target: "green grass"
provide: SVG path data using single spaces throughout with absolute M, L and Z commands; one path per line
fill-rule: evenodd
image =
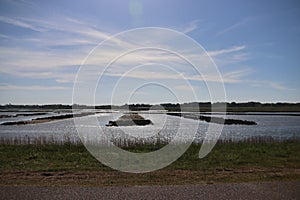
M 195 144 L 191 145 L 189 149 L 176 161 L 163 170 L 212 170 L 222 168 L 229 168 L 233 169 L 244 168 L 295 168 L 300 169 L 300 142 L 293 142 L 281 142 L 253 144 L 243 142 L 239 143 L 217 144 L 213 150 L 204 159 L 199 159 L 198 155 L 201 145 Z M 78 145 L 67 144 L 63 145 L 0 145 L 0 172 L 9 171 L 113 171 L 99 162 L 87 151 L 83 145 Z M 159 149 L 163 145 L 153 145 L 140 145 L 123 148 L 134 152 L 147 152 Z
M 62 185 L 105 185 L 109 186 L 116 185 L 155 185 L 196 184 L 222 182 L 276 181 L 289 181 L 300 180 L 300 141 L 288 141 L 290 142 L 256 143 L 247 142 L 233 143 L 225 143 L 217 144 L 213 150 L 203 159 L 199 159 L 198 155 L 201 145 L 194 144 L 175 162 L 163 169 L 154 172 L 137 174 L 127 173 L 117 171 L 103 165 L 90 155 L 83 145 L 67 144 L 61 145 L 57 144 L 39 145 L 0 145 L 0 185 L 43 185 L 47 186 Z M 132 152 L 147 152 L 156 150 L 162 147 L 164 144 L 137 144 L 123 148 Z
M 82 170 L 86 170 L 107 169 L 102 165 L 90 155 L 83 145 L 74 145 L 66 144 L 64 145 L 0 145 L 0 161 L 1 159 L 0 169 L 1 171 L 6 170 L 18 171 L 22 170 L 39 171 L 67 171 Z

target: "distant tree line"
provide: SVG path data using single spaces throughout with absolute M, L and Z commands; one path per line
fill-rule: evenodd
M 111 109 L 112 106 L 111 105 L 107 105 L 91 106 L 74 104 L 74 105 L 55 104 L 37 105 L 19 105 L 7 104 L 5 105 L 0 105 L 0 109 L 20 109 L 18 110 L 27 109 L 38 110 L 45 109 L 49 109 L 53 110 L 60 109 L 73 109 L 71 108 L 80 109 L 94 109 L 92 108 L 101 109 Z
M 49 109 L 53 110 L 58 109 L 73 109 L 71 108 L 80 109 L 128 109 L 134 111 L 147 110 L 151 109 L 155 110 L 160 109 L 164 109 L 168 111 L 179 111 L 183 110 L 188 111 L 205 111 L 211 111 L 211 107 L 226 106 L 227 111 L 296 111 L 300 112 L 300 103 L 271 103 L 249 102 L 242 103 L 230 102 L 219 102 L 215 103 L 207 102 L 191 102 L 182 104 L 176 103 L 165 103 L 153 105 L 149 104 L 125 104 L 120 106 L 114 105 L 101 105 L 91 106 L 74 104 L 74 105 L 55 104 L 39 105 L 16 105 L 10 104 L 0 105 L 0 110 L 9 110 L 13 109 L 15 110 L 30 109 L 34 110 Z

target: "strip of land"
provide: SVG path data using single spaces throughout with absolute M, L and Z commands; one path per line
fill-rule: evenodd
M 227 119 L 220 117 L 207 116 L 201 115 L 198 116 L 194 114 L 178 113 L 174 113 L 170 112 L 172 113 L 168 113 L 166 114 L 174 116 L 183 117 L 189 119 L 199 120 L 204 121 L 210 123 L 222 124 L 229 125 L 257 125 L 257 123 L 253 121 L 246 120 L 232 119 Z
M 96 114 L 93 112 L 86 112 L 82 113 L 68 114 L 53 116 L 37 118 L 31 120 L 19 121 L 5 122 L 0 125 L 22 125 L 33 124 L 49 122 L 57 120 L 67 119 L 75 117 L 82 117 Z

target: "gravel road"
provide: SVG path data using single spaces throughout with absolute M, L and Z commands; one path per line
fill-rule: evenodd
M 231 183 L 219 184 L 187 185 L 165 186 L 133 186 L 129 187 L 121 186 L 103 187 L 73 186 L 47 187 L 25 186 L 0 186 L 0 199 L 44 199 L 42 200 L 51 199 L 73 199 L 71 200 L 80 199 L 170 199 L 174 200 L 179 199 L 261 199 L 265 200 L 270 199 L 300 199 L 300 182 L 275 182 L 253 183 Z

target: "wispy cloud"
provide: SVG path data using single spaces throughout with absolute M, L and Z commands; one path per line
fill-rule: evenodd
M 135 78 L 149 80 L 155 80 L 159 79 L 164 80 L 181 80 L 198 81 L 226 83 L 238 83 L 242 82 L 243 77 L 248 75 L 251 71 L 252 70 L 247 69 L 246 70 L 242 70 L 232 71 L 224 74 L 221 79 L 218 75 L 214 74 L 196 75 L 190 75 L 185 73 L 175 74 L 171 74 L 167 72 L 148 71 L 142 70 L 132 72 L 127 74 L 119 73 L 108 73 L 105 75 L 116 77 L 120 77 Z
M 89 52 L 88 51 L 72 50 L 67 51 L 62 53 L 63 52 L 55 52 L 48 50 L 41 51 L 35 50 L 31 50 L 23 48 L 0 47 L 0 55 L 2 68 L 0 70 L 7 68 L 9 71 L 11 67 L 20 67 L 24 69 L 28 68 L 28 70 L 39 69 L 39 70 L 46 69 L 50 69 L 67 66 L 72 66 L 80 64 L 85 55 Z
M 4 16 L 0 16 L 0 21 L 14 26 L 36 31 L 41 33 L 40 35 L 36 35 L 34 39 L 37 40 L 42 44 L 55 45 L 57 42 L 61 45 L 72 45 L 72 41 L 74 42 L 73 45 L 89 45 L 93 44 L 96 45 L 100 42 L 111 37 L 111 34 L 97 29 L 93 26 L 86 22 L 71 18 L 67 17 L 62 17 L 58 20 L 59 19 L 50 19 L 46 20 L 37 18 L 25 18 L 15 17 L 15 18 Z M 34 38 L 22 38 L 24 41 L 29 40 Z M 20 41 L 20 38 L 14 38 L 17 39 Z M 117 43 L 118 41 L 114 41 Z
M 194 20 L 190 22 L 184 27 L 183 28 L 181 31 L 182 32 L 186 34 L 187 34 L 194 31 L 195 30 L 199 28 L 199 24 L 200 20 Z
M 23 21 L 12 18 L 7 17 L 3 16 L 0 16 L 0 21 L 5 23 L 13 25 L 19 27 L 29 29 L 35 31 L 42 32 L 48 30 L 46 29 L 34 26 L 31 24 L 23 22 Z
M 26 49 L 18 49 L 1 47 L 0 50 L 0 57 L 2 61 L 2 66 L 0 72 L 15 76 L 40 79 L 53 79 L 59 83 L 64 83 L 73 82 L 75 77 L 75 71 L 80 65 L 85 56 L 88 52 L 78 50 L 74 52 L 70 51 L 63 54 L 50 52 L 26 51 Z M 164 63 L 181 72 L 187 72 L 185 65 L 177 56 L 161 51 L 139 51 L 134 54 L 129 54 L 119 60 L 118 65 L 107 71 L 109 76 L 123 76 L 126 71 L 132 68 L 132 66 L 138 63 L 144 64 L 153 61 L 160 64 Z M 103 67 L 106 62 L 106 57 L 115 57 L 116 52 L 107 50 L 104 55 L 102 51 L 99 57 L 97 53 L 90 59 L 84 65 L 96 65 L 91 70 L 99 71 L 99 67 Z M 173 75 L 166 73 L 154 71 L 154 72 L 144 71 L 146 72 L 138 72 L 128 75 L 128 77 L 137 78 L 155 77 L 157 79 L 181 79 L 182 77 Z M 237 46 L 230 48 L 212 51 L 207 53 L 215 59 L 219 56 L 223 56 L 244 50 L 245 46 Z M 225 82 L 239 82 L 235 78 L 233 73 L 225 73 L 223 76 Z M 191 74 L 186 74 L 188 80 L 197 80 L 202 81 L 204 77 L 192 76 L 192 71 Z M 208 75 L 206 75 L 205 80 L 208 81 L 218 81 L 219 77 Z M 74 68 L 73 72 L 65 72 L 63 69 L 72 67 Z M 191 54 L 189 56 L 193 58 L 197 58 L 200 56 Z M 97 76 L 97 72 L 93 74 L 89 74 L 89 77 Z M 197 59 L 205 64 L 206 60 L 202 61 Z M 210 69 L 206 72 L 209 74 Z
M 28 86 L 12 85 L 0 85 L 0 90 L 67 90 L 72 89 L 68 87 L 54 86 L 44 86 L 36 85 Z
M 235 46 L 230 48 L 217 50 L 213 51 L 209 51 L 207 52 L 209 56 L 212 56 L 213 57 L 225 54 L 236 52 L 240 51 L 245 49 L 247 47 L 244 45 L 240 46 Z
M 0 37 L 3 38 L 10 39 L 11 37 L 7 35 L 3 34 L 0 33 Z
M 219 36 L 231 31 L 246 24 L 255 19 L 257 18 L 255 17 L 249 17 L 242 19 L 236 23 L 220 31 L 215 35 L 218 36 Z
M 250 84 L 251 86 L 256 87 L 267 87 L 272 88 L 278 90 L 289 90 L 291 91 L 296 89 L 294 88 L 290 88 L 284 85 L 283 83 L 271 81 L 252 80 L 243 80 L 246 82 Z
M 246 76 L 247 76 L 253 72 L 254 71 L 250 68 L 245 68 L 247 69 L 242 69 L 229 72 L 228 72 L 223 75 L 223 79 L 226 80 L 230 80 L 228 81 L 226 82 L 236 83 L 243 82 L 243 78 Z
M 36 6 L 36 3 L 32 2 L 34 1 L 28 0 L 9 0 L 8 2 L 14 5 L 15 6 L 23 6 L 23 5 L 27 6 L 32 7 Z
M 159 71 L 161 72 L 155 71 L 149 71 L 143 70 L 135 71 L 126 74 L 122 73 L 115 73 L 113 72 L 105 74 L 108 76 L 117 77 L 123 77 L 140 79 L 149 80 L 161 80 L 165 81 L 170 80 L 192 81 L 217 82 L 217 83 L 244 84 L 249 85 L 255 87 L 266 87 L 271 88 L 277 90 L 295 90 L 295 89 L 287 87 L 283 84 L 279 82 L 272 81 L 268 81 L 250 80 L 245 78 L 254 72 L 251 68 L 244 68 L 223 73 L 221 78 L 217 75 L 212 74 L 198 75 L 193 75 L 185 73 L 181 73 L 173 74 L 167 72 Z M 190 87 L 187 85 L 178 85 L 173 88 L 186 91 L 192 91 L 196 86 Z
M 174 87 L 175 89 L 183 91 L 187 91 L 192 92 L 190 91 L 194 92 L 192 91 L 197 92 L 195 90 L 199 87 L 196 86 L 182 85 L 178 85 Z
M 51 34 L 42 33 L 34 38 L 10 38 L 16 40 L 41 45 L 43 50 L 37 49 L 28 49 L 27 46 L 15 48 L 9 47 L 0 47 L 0 54 L 2 68 L 0 72 L 14 76 L 39 79 L 53 79 L 58 83 L 69 83 L 74 81 L 75 76 L 74 72 L 66 72 L 60 69 L 73 66 L 79 67 L 84 58 L 88 54 L 92 47 L 86 45 L 96 44 L 102 40 L 110 38 L 110 34 L 99 30 L 90 24 L 80 20 L 67 17 L 62 17 L 59 21 L 43 20 L 36 18 L 13 18 L 3 17 L 2 20 L 13 25 L 37 31 L 46 31 L 51 32 Z M 140 52 L 137 54 L 128 55 L 121 60 L 122 66 L 111 71 L 106 75 L 115 76 L 123 76 L 126 71 L 129 67 L 138 63 L 145 63 L 155 60 L 160 63 L 172 64 L 178 60 L 178 57 L 161 52 L 156 53 Z M 124 41 L 119 39 L 112 39 L 113 46 L 92 59 L 90 59 L 84 64 L 89 65 L 105 66 L 106 62 L 106 57 L 115 57 L 118 52 L 114 48 L 119 49 L 131 47 L 135 47 L 133 42 Z M 182 79 L 181 75 L 176 76 L 161 72 L 134 72 L 127 77 L 136 78 L 146 78 L 150 76 L 156 79 L 166 79 L 175 80 Z M 231 56 L 238 56 L 238 52 L 244 50 L 247 46 L 236 46 L 217 50 L 208 52 L 208 56 L 216 57 L 231 54 Z M 205 81 L 220 81 L 219 77 L 210 75 L 198 76 L 186 73 L 184 77 L 188 80 Z M 200 20 L 192 20 L 182 31 L 188 33 L 197 29 Z M 223 78 L 225 82 L 239 82 L 237 75 L 233 73 L 225 73 Z M 79 46 L 73 49 L 67 49 L 51 50 L 54 45 L 79 45 Z M 171 66 L 175 68 L 177 67 L 179 71 L 182 66 L 180 62 Z M 194 58 L 199 57 L 192 52 L 189 56 Z M 10 86 L 10 88 L 18 88 L 15 86 Z M 97 72 L 90 77 L 97 75 Z
M 220 67 L 236 64 L 249 60 L 251 57 L 249 53 L 244 50 L 246 50 L 246 46 L 244 45 L 240 45 L 242 46 L 235 46 L 228 48 L 210 51 L 207 52 L 209 56 L 211 56 L 214 60 L 215 63 Z
M 75 76 L 75 72 L 66 72 L 59 70 L 68 66 L 79 66 L 91 48 L 85 45 L 95 45 L 100 41 L 110 38 L 110 34 L 99 30 L 85 22 L 80 20 L 66 17 L 59 22 L 54 22 L 50 20 L 33 19 L 23 18 L 24 19 L 0 16 L 0 21 L 6 23 L 16 26 L 40 32 L 51 31 L 54 35 L 42 34 L 38 37 L 34 38 L 15 38 L 9 35 L 1 34 L 0 37 L 13 40 L 27 42 L 33 42 L 48 48 L 57 45 L 81 45 L 73 50 L 48 51 L 50 50 L 43 51 L 24 48 L 0 47 L 0 54 L 2 68 L 0 72 L 20 77 L 44 79 L 53 79 L 58 83 L 69 83 L 74 81 Z M 248 76 L 253 71 L 248 68 L 246 69 L 239 69 L 223 73 L 221 81 L 217 75 L 205 74 L 201 76 L 185 73 L 175 75 L 167 73 L 154 71 L 139 71 L 125 75 L 132 78 L 146 79 L 150 77 L 153 79 L 159 79 L 178 80 L 184 78 L 191 81 L 206 81 L 210 82 L 239 83 L 247 82 L 250 84 L 266 84 L 275 89 L 283 90 L 288 89 L 281 84 L 274 82 L 265 82 L 245 81 L 244 77 Z M 160 52 L 158 53 L 141 52 L 138 54 L 129 55 L 122 59 L 122 67 L 107 72 L 107 76 L 122 77 L 127 68 L 123 66 L 132 66 L 132 64 L 149 62 L 155 60 L 159 63 L 171 63 L 177 59 L 176 56 Z M 246 45 L 239 45 L 210 51 L 206 52 L 218 62 L 227 63 L 237 63 L 248 59 L 248 54 L 242 51 L 246 50 Z M 63 90 L 69 88 L 57 86 L 27 86 L 1 85 L 0 90 Z M 104 63 L 105 57 L 113 57 L 117 52 L 112 49 L 108 50 L 103 54 L 96 56 L 96 60 L 90 59 L 88 64 L 95 64 L 100 65 Z M 182 32 L 189 33 L 199 28 L 199 24 L 200 20 L 193 20 L 182 29 Z M 223 30 L 218 34 L 223 34 L 252 20 L 252 18 L 247 18 Z M 113 43 L 118 47 L 134 47 L 133 43 L 117 39 L 113 39 Z M 184 90 L 188 90 L 188 87 L 178 86 L 177 89 Z M 191 52 L 190 57 L 198 57 Z M 60 37 L 55 36 L 57 32 Z M 176 64 L 171 66 L 176 68 Z M 177 68 L 180 68 L 180 63 Z
M 110 34 L 99 31 L 94 28 L 87 23 L 75 19 L 62 17 L 59 21 L 43 20 L 36 18 L 13 18 L 0 16 L 0 21 L 19 27 L 37 31 L 48 31 L 36 34 L 34 38 L 25 36 L 21 37 L 10 35 L 1 34 L 0 37 L 11 40 L 11 43 L 18 44 L 17 47 L 9 46 L 11 47 L 5 46 L 0 47 L 1 72 L 12 75 L 33 78 L 54 78 L 58 82 L 68 82 L 74 80 L 74 74 L 66 73 L 62 73 L 54 69 L 64 68 L 67 66 L 71 67 L 75 66 L 79 66 L 85 57 L 89 53 L 92 48 L 90 45 L 96 45 L 101 41 L 110 37 Z M 65 46 L 76 46 L 76 48 L 62 48 Z

